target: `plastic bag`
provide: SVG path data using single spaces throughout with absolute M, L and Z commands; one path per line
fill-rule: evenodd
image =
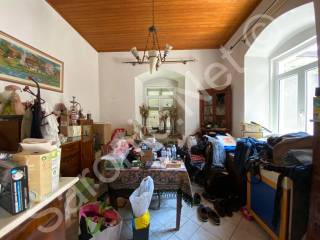
M 140 217 L 144 214 L 145 214 L 149 207 L 153 194 L 154 188 L 154 184 L 153 179 L 149 176 L 145 178 L 144 178 L 141 183 L 139 187 L 133 192 L 129 198 L 132 208 L 135 217 Z

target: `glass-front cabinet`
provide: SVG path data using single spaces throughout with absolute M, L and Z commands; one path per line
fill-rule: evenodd
M 226 132 L 231 133 L 232 127 L 232 118 L 231 120 L 232 112 L 232 104 L 231 87 L 229 86 L 224 89 L 220 90 L 212 89 L 207 89 L 199 91 L 200 93 L 200 120 L 201 128 L 202 132 L 207 132 L 211 131 L 218 132 Z

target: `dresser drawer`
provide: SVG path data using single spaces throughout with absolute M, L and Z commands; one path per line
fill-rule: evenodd
M 61 146 L 62 150 L 62 158 L 68 157 L 72 155 L 74 155 L 80 153 L 80 141 L 75 141 L 77 142 L 68 143 Z
M 73 177 L 77 176 L 80 172 L 80 167 L 81 161 L 80 154 L 79 152 L 72 155 L 62 157 L 61 160 L 61 168 L 60 166 L 61 171 L 61 175 L 64 177 Z

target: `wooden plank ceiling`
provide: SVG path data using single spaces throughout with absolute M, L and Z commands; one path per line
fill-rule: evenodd
M 241 24 L 262 0 L 155 0 L 155 24 L 158 30 L 159 40 L 162 48 L 167 42 L 176 49 L 209 49 L 218 48 L 228 40 Z M 131 47 L 136 46 L 140 51 L 144 48 L 148 32 L 148 28 L 152 22 L 152 0 L 47 0 L 52 7 L 68 22 L 99 52 L 122 51 L 128 51 Z

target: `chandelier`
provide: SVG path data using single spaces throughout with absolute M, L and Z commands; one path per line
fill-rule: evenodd
M 147 39 L 142 58 L 141 59 L 137 48 L 138 47 L 133 47 L 130 51 L 134 57 L 135 57 L 136 61 L 127 61 L 123 63 L 129 63 L 133 65 L 134 66 L 137 64 L 149 64 L 150 73 L 153 74 L 154 70 L 158 70 L 161 64 L 166 63 L 181 63 L 185 64 L 188 62 L 192 62 L 196 60 L 192 59 L 172 60 L 167 60 L 168 53 L 174 48 L 170 45 L 166 43 L 163 53 L 161 52 L 158 38 L 157 29 L 155 26 L 155 13 L 154 0 L 152 0 L 152 24 L 148 29 L 148 35 Z M 151 48 L 149 47 L 150 40 L 151 38 L 152 42 Z

